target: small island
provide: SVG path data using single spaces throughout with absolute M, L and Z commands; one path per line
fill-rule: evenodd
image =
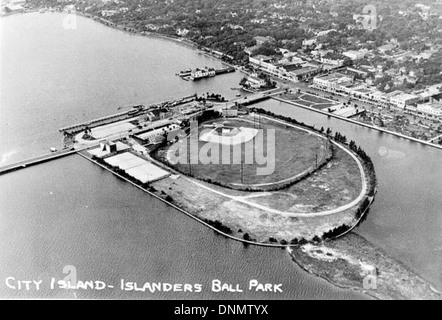
M 363 218 L 374 199 L 376 191 L 376 178 L 372 161 L 363 150 L 338 132 L 333 133 L 330 129 L 318 128 L 250 106 L 245 106 L 237 101 L 230 104 L 217 102 L 209 103 L 200 97 L 190 96 L 149 107 L 137 106 L 130 110 L 108 118 L 61 130 L 74 141 L 76 149 L 82 149 L 82 155 L 179 209 L 194 218 L 226 236 L 246 243 L 273 246 L 301 245 L 310 242 L 314 243 L 339 237 L 354 228 Z M 248 102 L 253 101 L 253 97 L 249 97 Z

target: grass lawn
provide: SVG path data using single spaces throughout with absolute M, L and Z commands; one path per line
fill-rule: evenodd
M 263 137 L 264 145 L 263 149 L 265 153 L 268 146 L 267 136 L 268 130 L 275 129 L 275 142 L 274 153 L 275 157 L 271 156 L 267 157 L 267 164 L 258 164 L 255 157 L 252 164 L 243 164 L 243 184 L 253 184 L 274 183 L 297 175 L 307 170 L 316 164 L 316 156 L 318 156 L 318 163 L 329 154 L 325 149 L 325 139 L 318 137 L 297 129 L 263 119 L 260 124 L 260 130 L 257 136 L 252 140 L 242 145 L 242 147 L 253 147 L 257 139 Z M 241 165 L 239 161 L 233 165 L 233 148 L 230 149 L 230 164 L 221 164 L 221 153 L 222 149 L 218 144 L 207 142 L 199 141 L 199 149 L 210 147 L 220 150 L 218 164 L 193 164 L 191 168 L 193 177 L 208 179 L 226 184 L 241 184 Z M 233 120 L 228 120 L 228 125 L 235 127 L 253 127 L 253 123 L 235 119 Z M 265 167 L 274 168 L 273 173 L 268 175 L 257 175 L 257 168 L 263 168 Z M 190 174 L 190 166 L 187 164 L 177 164 L 173 166 L 180 171 Z M 224 121 L 222 120 L 217 121 L 218 124 Z M 253 117 L 247 118 L 253 121 Z M 201 135 L 202 124 L 199 133 Z
M 252 198 L 250 200 L 258 204 L 266 205 L 271 208 L 283 211 L 295 212 L 316 212 L 333 209 L 349 203 L 355 199 L 360 194 L 362 182 L 359 169 L 356 162 L 347 153 L 336 147 L 336 156 L 328 165 L 308 178 L 282 191 L 273 193 L 267 196 Z
M 304 100 L 315 103 L 330 103 L 330 101 L 313 95 L 307 94 L 305 94 L 301 96 L 301 99 Z

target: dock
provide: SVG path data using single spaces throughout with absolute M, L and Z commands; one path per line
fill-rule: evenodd
M 80 123 L 65 127 L 60 128 L 59 131 L 64 134 L 74 134 L 84 130 L 87 128 L 92 129 L 92 128 L 135 117 L 140 116 L 144 112 L 148 112 L 150 109 L 155 108 L 169 107 L 184 103 L 190 102 L 194 100 L 197 94 L 191 95 L 154 104 L 147 106 L 142 106 L 143 108 L 138 110 L 140 111 L 135 114 L 132 114 L 133 109 L 100 118 Z
M 236 69 L 230 66 L 227 67 L 219 69 L 217 69 L 205 67 L 206 68 L 198 69 L 198 68 L 194 70 L 188 69 L 185 71 L 181 71 L 180 73 L 176 73 L 177 76 L 186 81 L 192 80 L 192 81 L 213 77 L 224 74 L 228 73 L 232 73 L 236 71 Z M 201 75 L 194 76 L 196 72 L 201 72 Z

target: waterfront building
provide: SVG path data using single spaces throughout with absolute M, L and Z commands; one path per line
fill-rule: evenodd
M 257 77 L 252 76 L 248 76 L 250 77 L 247 77 L 246 86 L 249 86 L 254 89 L 259 89 L 265 86 L 266 83 L 265 80 Z
M 427 115 L 442 120 L 442 103 L 434 103 L 428 102 L 430 103 L 421 104 L 417 105 L 417 112 L 419 112 L 425 115 Z
M 7 13 L 15 13 L 24 12 L 24 8 L 21 5 L 17 4 L 9 4 L 5 6 L 3 10 Z
M 416 103 L 419 101 L 419 96 L 412 94 L 410 94 L 404 93 L 400 91 L 396 91 L 389 95 L 390 99 L 390 103 L 396 107 L 403 109 L 408 105 Z

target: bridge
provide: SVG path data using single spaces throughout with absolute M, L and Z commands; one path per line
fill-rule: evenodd
M 24 160 L 11 164 L 0 167 L 0 175 L 2 175 L 14 171 L 29 167 L 46 162 L 73 154 L 86 149 L 90 147 L 90 146 L 79 149 L 67 149 L 48 154 L 43 155 L 36 157 Z

